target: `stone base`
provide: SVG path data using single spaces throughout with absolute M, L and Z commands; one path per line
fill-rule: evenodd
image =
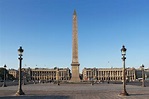
M 142 85 L 142 87 L 147 87 L 144 85 Z
M 81 64 L 77 63 L 73 63 L 71 64 L 72 68 L 72 76 L 70 82 L 80 82 L 79 71 L 79 65 Z
M 15 95 L 17 96 L 24 95 L 26 94 L 21 90 L 18 90 Z
M 7 87 L 4 83 L 2 86 L 3 87 Z
M 75 77 L 71 78 L 72 79 L 68 82 L 80 82 L 81 81 L 79 77 Z
M 126 92 L 123 92 L 118 95 L 120 96 L 128 96 L 130 95 Z

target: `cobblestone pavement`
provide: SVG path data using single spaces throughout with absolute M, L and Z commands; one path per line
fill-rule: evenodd
M 4 87 L 0 87 L 0 99 L 38 99 L 142 99 L 149 99 L 149 87 L 145 87 L 129 85 L 126 86 L 127 92 L 131 95 L 129 96 L 124 96 L 126 97 L 118 96 L 118 95 L 122 90 L 122 84 L 96 84 L 92 86 L 89 84 L 62 84 L 59 86 L 58 86 L 55 84 L 45 83 L 47 84 L 37 84 L 23 85 L 22 88 L 26 95 L 20 96 L 15 96 L 16 91 L 18 86 L 12 86 Z

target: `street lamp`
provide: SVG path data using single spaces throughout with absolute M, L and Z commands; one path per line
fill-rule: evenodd
M 25 95 L 25 94 L 22 89 L 22 72 L 21 68 L 22 64 L 22 61 L 23 57 L 22 59 L 23 54 L 22 54 L 24 50 L 23 50 L 21 46 L 20 47 L 18 50 L 18 52 L 19 58 L 18 58 L 20 63 L 19 64 L 19 80 L 18 91 L 16 93 L 17 96 L 21 95 Z
M 108 85 L 109 83 L 109 78 L 110 80 L 109 75 L 109 71 L 108 74 Z
M 26 85 L 25 80 L 25 72 L 23 72 L 23 85 Z
M 60 82 L 59 79 L 60 81 L 59 77 L 60 79 L 59 68 L 57 72 L 58 80 L 57 81 L 57 85 L 60 86 Z
M 114 78 L 115 82 L 114 82 L 116 85 L 116 71 L 114 71 Z
M 140 66 L 142 70 L 142 87 L 146 87 L 145 84 L 145 80 L 144 69 L 144 65 L 142 63 L 142 66 Z
M 7 87 L 6 84 L 6 67 L 8 66 L 4 65 L 4 76 L 3 87 Z
M 34 84 L 36 84 L 36 71 L 34 74 L 35 77 L 34 78 Z
M 126 49 L 127 50 L 123 44 L 121 51 L 123 63 L 123 91 L 118 95 L 124 96 L 128 96 L 129 95 L 126 90 L 126 83 L 125 70 L 125 62 L 126 56 L 125 58 L 126 53 Z

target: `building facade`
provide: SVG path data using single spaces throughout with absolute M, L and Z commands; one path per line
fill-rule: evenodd
M 142 79 L 142 68 L 138 68 L 137 70 L 136 68 L 136 79 Z M 149 80 L 149 68 L 145 69 L 144 68 L 145 79 L 148 80 Z
M 84 68 L 82 72 L 83 76 L 83 80 L 86 81 L 94 80 L 103 81 L 122 81 L 123 74 L 122 72 L 122 68 Z M 126 71 L 126 76 L 129 81 L 133 81 L 136 80 L 136 72 L 134 68 L 127 68 Z
M 30 80 L 37 81 L 53 81 L 58 80 L 63 81 L 67 81 L 71 79 L 71 75 L 70 70 L 69 68 L 60 68 L 54 67 L 56 68 L 50 68 L 52 69 L 46 68 L 22 68 L 22 72 L 23 80 L 30 81 Z M 123 73 L 122 69 L 124 68 L 85 68 L 82 70 L 83 80 L 84 81 L 89 81 L 93 80 L 102 81 L 122 81 L 123 77 Z M 139 78 L 142 78 L 142 70 L 140 69 L 130 68 L 126 68 L 126 79 L 129 81 L 134 81 Z M 18 76 L 18 70 L 12 69 L 9 70 L 9 74 L 12 74 L 17 80 Z M 146 79 L 149 78 L 149 69 L 145 69 L 145 77 Z
M 18 73 L 19 75 L 18 70 L 12 69 L 7 70 L 9 71 L 9 74 L 14 75 L 12 76 L 16 79 L 18 79 Z
M 52 69 L 46 68 L 24 68 L 22 69 L 24 76 L 22 77 L 28 80 L 39 81 L 44 81 L 44 82 L 48 81 L 63 80 L 70 80 L 70 69 L 68 68 L 60 68 L 54 67 L 56 68 L 50 68 Z

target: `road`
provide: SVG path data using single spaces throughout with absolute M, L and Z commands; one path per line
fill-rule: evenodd
M 23 85 L 22 88 L 25 93 L 25 95 L 21 96 L 15 96 L 15 94 L 17 91 L 18 86 L 12 86 L 4 87 L 0 87 L 0 99 L 20 99 L 20 98 L 23 99 L 142 99 L 149 99 L 149 87 L 144 87 L 133 85 L 127 85 L 126 88 L 130 96 L 124 97 L 118 95 L 122 90 L 122 84 L 105 84 L 107 83 L 101 84 L 96 84 L 92 86 L 89 84 L 60 84 L 60 86 L 59 86 L 56 84 L 49 83 L 45 83 L 43 84 L 33 84 Z

